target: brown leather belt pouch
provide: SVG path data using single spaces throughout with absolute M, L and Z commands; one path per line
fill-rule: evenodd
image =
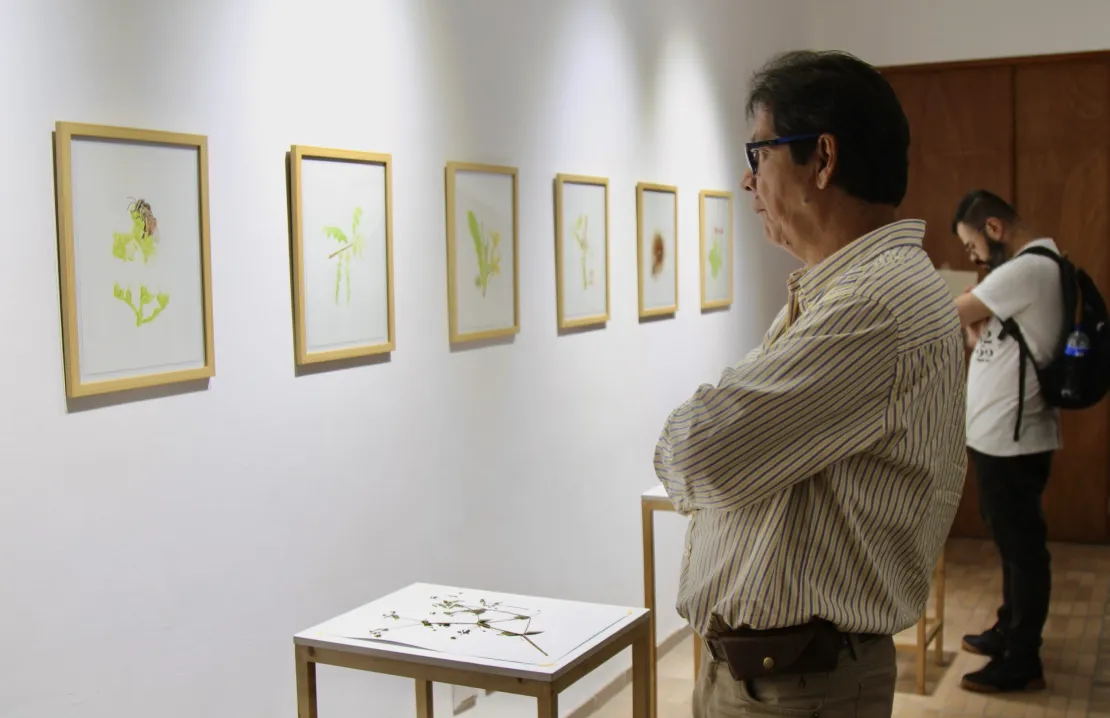
M 733 678 L 738 681 L 770 676 L 808 673 L 829 672 L 836 669 L 841 648 L 845 645 L 845 636 L 831 623 L 820 621 L 794 627 L 758 631 L 742 629 L 705 639 L 710 651 L 715 659 L 727 663 Z

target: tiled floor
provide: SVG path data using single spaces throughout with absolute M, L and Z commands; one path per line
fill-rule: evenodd
M 1000 595 L 1001 576 L 992 544 L 983 541 L 951 540 L 946 555 L 946 624 L 944 632 L 945 666 L 936 666 L 930 649 L 927 695 L 915 694 L 915 653 L 901 652 L 894 714 L 899 718 L 949 718 L 979 716 L 997 716 L 1011 718 L 1110 718 L 1110 546 L 1051 545 L 1053 564 L 1053 600 L 1045 634 L 1044 659 L 1048 689 L 1040 693 L 1000 697 L 971 694 L 959 688 L 960 676 L 985 664 L 985 659 L 959 651 L 960 637 L 969 632 L 977 632 L 992 624 Z M 689 642 L 685 642 L 662 658 L 658 669 L 659 689 L 658 718 L 689 718 L 693 677 L 693 651 Z M 629 715 L 631 696 L 627 689 L 596 712 L 596 718 L 616 718 Z M 915 633 L 911 631 L 897 640 L 913 642 Z

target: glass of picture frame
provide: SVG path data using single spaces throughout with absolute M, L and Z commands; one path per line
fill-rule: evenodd
M 556 275 L 557 322 L 559 329 L 566 329 L 602 325 L 609 320 L 609 181 L 605 178 L 560 173 L 555 179 Z
M 449 341 L 456 343 L 511 336 L 519 332 L 518 193 L 518 172 L 516 167 L 450 161 L 446 167 L 446 222 L 447 226 Z
M 648 318 L 672 315 L 678 311 L 678 265 L 677 242 L 678 231 L 677 202 L 678 190 L 675 186 L 642 182 L 636 185 L 637 226 L 638 290 L 639 318 Z
M 731 305 L 733 298 L 733 193 L 726 191 L 704 190 L 699 193 L 699 219 L 700 229 L 699 252 L 701 308 L 707 310 L 726 308 Z
M 384 354 L 395 350 L 392 206 L 392 159 L 390 154 L 294 145 L 290 149 L 291 248 L 293 271 L 295 358 L 298 366 Z

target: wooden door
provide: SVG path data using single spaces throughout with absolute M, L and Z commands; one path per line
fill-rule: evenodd
M 1019 213 L 1044 234 L 1051 236 L 1072 260 L 1091 275 L 1105 296 L 1110 294 L 1110 63 L 1104 60 L 1023 65 L 1016 68 L 1015 85 L 1016 149 L 1016 206 Z M 1110 410 L 1105 402 L 1083 412 L 1061 412 L 1064 449 L 1057 453 L 1044 504 L 1052 540 L 1099 543 L 1107 539 L 1110 426 Z
M 1009 200 L 1013 194 L 1014 135 L 1013 130 L 1013 70 L 1006 67 L 897 74 L 888 77 L 904 107 L 911 126 L 910 170 L 908 193 L 900 210 L 900 216 L 926 219 L 925 248 L 939 268 L 975 270 L 958 240 L 950 231 L 951 220 L 959 199 L 972 188 L 986 188 Z
M 971 189 L 986 188 L 1012 201 L 1014 171 L 1013 70 L 1010 66 L 950 70 L 891 73 L 888 78 L 902 102 L 911 126 L 910 172 L 908 193 L 899 211 L 901 217 L 923 218 L 927 224 L 924 247 L 938 268 L 975 271 L 977 267 L 968 259 L 959 241 L 951 232 L 951 221 L 960 198 Z M 974 469 L 969 465 L 963 497 L 953 524 L 952 536 L 985 537 L 989 535 L 980 515 Z

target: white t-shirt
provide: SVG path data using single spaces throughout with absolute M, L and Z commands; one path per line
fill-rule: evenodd
M 1024 408 L 1019 441 L 1013 440 L 1019 402 L 1019 376 L 1020 350 L 1016 339 L 1009 336 L 999 341 L 1003 320 L 1013 317 L 1020 328 L 1037 366 L 1044 367 L 1050 359 L 1063 329 L 1063 298 L 1058 265 L 1049 258 L 1022 254 L 1017 255 L 993 270 L 972 292 L 992 313 L 973 352 L 968 375 L 966 431 L 968 446 L 981 453 L 998 456 L 1013 456 L 1060 449 L 1061 445 L 1058 410 L 1045 404 L 1033 366 L 1027 363 Z M 1060 253 L 1052 239 L 1037 239 L 1021 249 L 1039 245 Z

